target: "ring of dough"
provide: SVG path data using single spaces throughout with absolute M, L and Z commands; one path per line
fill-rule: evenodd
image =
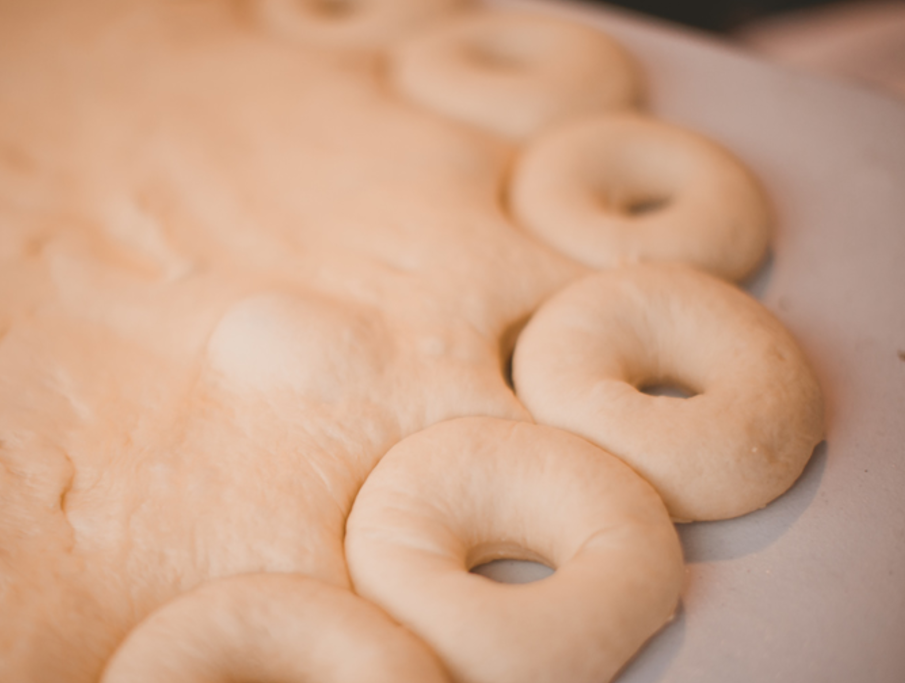
M 462 0 L 254 0 L 254 9 L 263 25 L 290 38 L 316 45 L 339 48 L 383 49 L 410 32 L 434 21 L 465 4 Z
M 394 681 L 410 683 L 448 683 L 448 679 L 436 657 L 416 637 L 390 620 L 380 609 L 345 590 L 300 575 L 280 574 L 249 574 L 211 582 L 178 597 L 150 615 L 133 630 L 108 663 L 101 683 L 214 683 L 218 681 L 249 681 L 375 683 Z
M 529 322 L 517 341 L 512 364 L 516 393 L 537 421 L 580 434 L 626 461 L 658 489 L 674 519 L 682 521 L 726 519 L 759 509 L 788 489 L 798 476 L 824 433 L 823 399 L 817 381 L 793 338 L 764 306 L 732 285 L 688 267 L 644 265 L 598 273 L 578 281 L 546 302 Z M 691 394 L 689 398 L 647 395 L 641 389 L 664 384 L 682 388 Z
M 752 174 L 727 150 L 698 134 L 640 114 L 621 113 L 577 121 L 552 130 L 531 143 L 516 164 L 509 190 L 510 210 L 518 223 L 561 252 L 589 266 L 601 269 L 638 262 L 666 261 L 687 263 L 734 282 L 751 274 L 764 257 L 768 245 L 772 216 L 765 194 Z
M 523 683 L 527 681 L 569 681 L 573 683 L 601 683 L 610 678 L 655 631 L 668 621 L 676 608 L 683 576 L 683 561 L 676 533 L 662 502 L 651 487 L 621 462 L 583 439 L 548 427 L 475 416 L 440 423 L 404 439 L 386 454 L 360 490 L 347 524 L 346 552 L 355 591 L 376 603 L 426 641 L 442 659 L 455 680 L 470 683 Z M 556 573 L 537 582 L 517 585 L 502 584 L 469 572 L 472 567 L 500 558 L 536 560 L 554 568 Z
M 420 32 L 407 40 L 392 53 L 390 76 L 397 89 L 410 99 L 447 116 L 487 129 L 508 138 L 520 139 L 533 134 L 544 126 L 572 117 L 632 106 L 640 99 L 640 75 L 632 59 L 618 44 L 601 32 L 585 25 L 551 17 L 500 11 L 472 12 L 439 27 Z

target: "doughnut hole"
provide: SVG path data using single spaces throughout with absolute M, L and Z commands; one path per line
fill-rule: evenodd
M 466 0 L 253 0 L 252 7 L 261 26 L 275 33 L 304 44 L 331 48 L 375 50 L 385 49 L 404 36 L 466 5 Z
M 668 196 L 663 195 L 659 196 L 651 193 L 647 196 L 636 196 L 625 202 L 622 209 L 625 214 L 631 216 L 639 216 L 662 210 L 668 207 L 672 199 Z
M 730 153 L 700 135 L 642 115 L 621 113 L 572 122 L 552 129 L 532 141 L 517 160 L 509 186 L 508 202 L 511 215 L 521 226 L 560 252 L 586 265 L 601 269 L 639 262 L 683 262 L 734 282 L 745 278 L 759 266 L 767 249 L 773 216 L 762 189 L 750 172 Z
M 823 397 L 815 378 L 795 340 L 761 304 L 731 285 L 699 271 L 680 266 L 650 265 L 618 269 L 590 276 L 561 291 L 541 307 L 520 335 L 512 361 L 516 394 L 537 422 L 577 433 L 624 460 L 658 490 L 674 519 L 681 521 L 725 519 L 757 510 L 787 490 L 800 474 L 824 432 Z M 687 394 L 685 399 L 651 390 L 659 384 L 671 385 Z
M 503 541 L 485 542 L 471 548 L 467 555 L 465 564 L 469 571 L 474 572 L 477 568 L 482 567 L 494 562 L 509 562 L 513 563 L 522 562 L 542 565 L 555 572 L 548 560 L 526 547 Z
M 611 217 L 631 223 L 632 219 L 649 219 L 659 212 L 669 209 L 674 202 L 680 200 L 684 184 L 694 169 L 694 160 L 686 149 L 674 140 L 662 140 L 626 137 L 615 142 L 606 155 L 597 155 L 595 150 L 589 149 L 575 159 L 572 173 L 586 179 L 585 184 L 575 186 L 578 193 L 584 193 L 584 197 L 576 196 L 576 201 L 586 204 L 586 211 L 599 211 L 603 218 Z
M 637 188 L 628 188 L 615 184 L 592 192 L 591 199 L 602 212 L 618 217 L 632 219 L 651 215 L 669 208 L 672 201 L 671 193 L 664 190 Z
M 518 140 L 535 134 L 544 127 L 570 118 L 635 106 L 641 91 L 639 71 L 633 60 L 615 41 L 592 27 L 563 19 L 502 10 L 486 10 L 471 12 L 420 33 L 405 41 L 391 53 L 389 76 L 391 82 L 401 95 L 440 114 L 489 131 L 506 138 Z
M 305 4 L 309 7 L 312 14 L 317 17 L 326 21 L 339 21 L 346 20 L 361 9 L 360 2 L 353 0 L 309 0 Z
M 470 572 L 500 583 L 518 584 L 535 582 L 548 577 L 556 571 L 543 562 L 535 560 L 503 558 L 483 562 L 471 568 Z
M 672 614 L 676 606 L 683 576 L 681 549 L 665 508 L 650 486 L 616 458 L 574 435 L 528 423 L 473 417 L 444 422 L 404 439 L 387 453 L 363 485 L 347 523 L 346 554 L 356 592 L 384 608 L 436 651 L 456 680 L 502 683 L 530 680 L 569 680 L 577 683 L 607 681 Z M 501 584 L 472 571 L 502 559 L 537 562 L 553 570 L 542 580 L 516 585 Z
M 638 389 L 642 393 L 654 397 L 661 396 L 684 399 L 691 398 L 699 394 L 699 392 L 690 389 L 678 382 L 667 380 L 662 380 L 643 383 Z

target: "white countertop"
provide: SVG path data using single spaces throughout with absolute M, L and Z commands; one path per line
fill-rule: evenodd
M 559 3 L 510 0 L 491 4 L 563 12 L 599 25 L 633 51 L 648 72 L 650 109 L 664 118 L 701 131 L 729 147 L 760 176 L 774 202 L 779 219 L 772 260 L 749 287 L 794 333 L 814 365 L 828 400 L 829 431 L 795 488 L 765 509 L 735 520 L 679 526 L 689 570 L 679 617 L 652 640 L 619 678 L 620 683 L 760 683 L 764 681 L 900 683 L 905 680 L 905 105 L 870 92 L 771 65 L 697 34 L 625 13 Z

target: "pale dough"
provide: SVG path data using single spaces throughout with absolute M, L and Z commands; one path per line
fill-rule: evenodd
M 581 272 L 581 268 L 536 245 L 507 221 L 498 199 L 509 151 L 492 139 L 422 112 L 388 93 L 370 58 L 309 52 L 292 41 L 275 41 L 228 2 L 46 1 L 0 5 L 0 434 L 0 681 L 94 682 L 115 647 L 142 617 L 172 598 L 211 579 L 249 572 L 294 572 L 348 588 L 342 541 L 346 515 L 361 484 L 380 456 L 402 437 L 443 419 L 474 414 L 529 419 L 503 378 L 502 338 L 546 297 Z
M 356 591 L 380 605 L 439 652 L 455 679 L 464 683 L 518 683 L 522 681 L 596 683 L 610 680 L 636 650 L 672 616 L 677 604 L 684 573 L 680 544 L 665 507 L 651 486 L 618 459 L 578 437 L 549 427 L 489 418 L 466 418 L 442 423 L 404 439 L 387 453 L 364 484 L 348 520 L 346 545 L 349 567 Z M 467 571 L 477 565 L 499 558 L 538 560 L 557 570 L 548 578 L 531 584 L 503 585 Z
M 513 361 L 513 377 L 517 394 L 539 422 L 580 434 L 626 461 L 657 488 L 674 518 L 682 521 L 724 519 L 759 509 L 788 489 L 800 474 L 825 430 L 822 393 L 810 366 L 793 338 L 764 306 L 740 290 L 705 273 L 685 267 L 647 265 L 612 270 L 585 278 L 555 295 L 540 308 L 519 337 Z M 689 393 L 691 397 L 653 396 L 640 390 L 660 384 L 675 385 Z

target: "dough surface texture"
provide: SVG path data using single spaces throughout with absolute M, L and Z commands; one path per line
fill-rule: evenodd
M 0 681 L 96 682 L 106 659 L 137 622 L 169 600 L 212 579 L 257 572 L 297 573 L 337 586 L 350 587 L 343 550 L 344 523 L 357 491 L 382 454 L 406 435 L 446 419 L 473 414 L 530 419 L 503 379 L 501 341 L 510 327 L 583 269 L 533 243 L 507 220 L 498 199 L 509 151 L 501 142 L 418 110 L 387 92 L 371 51 L 325 51 L 275 37 L 229 2 L 42 1 L 0 4 L 0 453 L 0 585 Z
M 388 625 L 376 606 L 361 607 L 356 587 L 377 603 L 384 575 L 369 576 L 368 545 L 377 538 L 360 511 L 396 482 L 369 478 L 389 451 L 402 444 L 435 443 L 462 477 L 446 482 L 432 457 L 412 459 L 400 482 L 422 471 L 449 502 L 470 491 L 456 514 L 475 516 L 474 531 L 459 529 L 441 554 L 451 583 L 464 582 L 506 609 L 484 615 L 499 626 L 522 607 L 515 595 L 544 596 L 523 605 L 584 641 L 584 654 L 535 648 L 529 658 L 515 659 L 519 630 L 495 637 L 509 664 L 491 665 L 486 642 L 469 654 L 426 632 L 386 637 L 402 649 L 428 638 L 447 673 L 465 680 L 594 680 L 610 676 L 675 610 L 682 561 L 674 532 L 654 487 L 676 504 L 651 468 L 653 488 L 596 446 L 556 430 L 561 418 L 529 397 L 531 376 L 559 366 L 558 350 L 529 351 L 549 322 L 556 336 L 578 318 L 593 329 L 598 307 L 620 299 L 605 292 L 583 300 L 592 267 L 538 238 L 515 220 L 505 202 L 514 162 L 539 132 L 572 117 L 630 105 L 638 96 L 631 63 L 618 47 L 581 26 L 552 31 L 577 50 L 543 52 L 522 85 L 515 76 L 492 111 L 516 112 L 514 127 L 458 116 L 401 91 L 392 69 L 412 64 L 405 52 L 446 20 L 457 27 L 468 7 L 452 0 L 21 0 L 0 5 L 0 682 L 97 683 L 106 669 L 108 681 L 133 680 L 146 661 L 167 666 L 163 638 L 178 632 L 185 675 L 208 675 L 205 653 L 241 641 L 282 672 L 302 673 L 287 636 L 311 628 L 298 603 L 347 605 L 352 623 Z M 531 587 L 499 587 L 465 570 L 516 547 L 530 549 L 560 571 Z M 558 90 L 577 53 L 576 75 L 617 65 L 613 92 Z M 384 664 L 392 680 L 438 680 L 432 657 L 412 654 L 411 669 L 396 669 L 396 645 L 388 645 Z M 777 451 L 769 491 L 778 491 L 804 464 Z M 801 445 L 819 431 L 816 414 L 806 434 L 752 432 L 759 448 L 786 439 Z M 711 347 L 744 366 L 770 343 L 757 338 L 745 347 Z M 588 379 L 588 365 L 540 383 L 551 393 Z M 521 329 L 544 303 L 518 344 L 516 378 L 528 408 L 508 383 L 506 367 Z M 557 291 L 578 297 L 587 312 L 559 320 Z M 730 304 L 705 294 L 699 317 L 705 332 L 718 328 L 708 316 Z M 740 317 L 773 328 L 738 292 Z M 599 560 L 610 552 L 635 568 L 630 577 Z M 800 353 L 784 341 L 776 347 L 778 368 Z M 272 616 L 286 631 L 244 633 Z M 463 437 L 472 448 L 460 463 L 451 447 Z M 611 622 L 596 621 L 600 611 L 604 596 L 614 608 Z M 702 495 L 708 502 L 732 495 L 718 486 Z M 662 290 L 660 271 L 637 270 Z M 603 532 L 608 519 L 632 532 Z M 567 428 L 590 439 L 582 419 Z M 675 318 L 680 347 L 691 338 Z M 676 271 L 695 290 L 699 278 Z M 557 514 L 570 526 L 550 528 Z M 621 281 L 622 271 L 595 276 Z
M 439 424 L 401 441 L 382 459 L 362 488 L 349 519 L 345 547 L 356 592 L 376 602 L 440 653 L 456 680 L 471 683 L 515 683 L 519 681 L 594 683 L 609 680 L 656 630 L 670 619 L 676 607 L 684 574 L 681 549 L 667 511 L 652 487 L 618 459 L 574 435 L 548 427 L 490 418 L 464 418 Z M 537 560 L 555 569 L 555 573 L 539 582 L 506 586 L 468 572 L 475 566 L 500 558 Z

